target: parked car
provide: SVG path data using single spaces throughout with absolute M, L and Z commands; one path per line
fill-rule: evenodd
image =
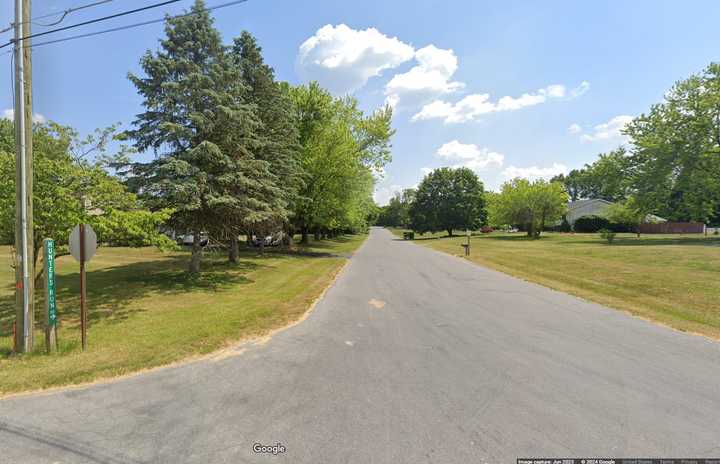
M 178 237 L 177 241 L 179 245 L 188 246 L 192 246 L 194 242 L 194 234 L 187 234 Z M 206 247 L 209 242 L 209 237 L 205 234 L 200 234 L 200 247 Z
M 263 238 L 261 237 L 253 236 L 250 242 L 253 247 L 259 247 L 261 244 L 266 247 L 271 246 L 278 246 L 282 244 L 282 234 L 275 235 L 268 235 Z

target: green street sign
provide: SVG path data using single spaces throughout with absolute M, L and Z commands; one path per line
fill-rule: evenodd
M 55 242 L 51 239 L 46 239 L 44 242 L 44 258 L 45 266 L 46 298 L 47 320 L 49 326 L 55 326 L 57 322 L 56 290 L 55 285 Z

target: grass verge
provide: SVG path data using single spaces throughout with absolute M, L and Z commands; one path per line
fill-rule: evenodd
M 682 331 L 694 332 L 720 340 L 720 237 L 696 235 L 645 235 L 639 238 L 631 234 L 619 234 L 612 246 L 595 234 L 574 234 L 546 233 L 538 240 L 529 239 L 521 234 L 492 233 L 472 235 L 470 260 L 514 276 L 615 308 L 627 311 L 637 316 L 659 322 Z M 416 235 L 416 243 L 455 255 L 462 255 L 466 237 L 448 237 L 441 234 Z M 401 237 L 403 229 L 392 229 L 393 233 Z
M 288 253 L 270 249 L 262 257 L 254 250 L 243 250 L 237 264 L 228 264 L 225 255 L 212 255 L 204 257 L 202 275 L 189 278 L 185 273 L 188 257 L 186 252 L 163 253 L 152 248 L 101 248 L 88 266 L 89 348 L 85 353 L 80 349 L 78 288 L 79 266 L 68 256 L 57 259 L 57 293 L 60 324 L 58 334 L 60 351 L 50 356 L 44 353 L 44 337 L 41 331 L 36 331 L 36 350 L 21 356 L 11 354 L 14 313 L 14 290 L 9 247 L 0 247 L 0 395 L 57 386 L 77 384 L 130 373 L 209 353 L 246 338 L 263 335 L 300 318 L 331 281 L 350 255 L 365 239 L 364 234 L 314 242 Z M 42 301 L 38 301 L 35 317 L 40 328 L 43 320 Z

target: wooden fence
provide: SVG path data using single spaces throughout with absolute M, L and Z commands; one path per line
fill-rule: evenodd
M 705 232 L 705 224 L 696 222 L 664 222 L 662 223 L 644 223 L 639 225 L 639 232 L 642 234 L 701 234 Z

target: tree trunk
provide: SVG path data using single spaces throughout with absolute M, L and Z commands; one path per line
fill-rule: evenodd
M 536 238 L 539 238 L 541 234 L 544 229 L 545 225 L 545 216 L 544 213 L 541 219 L 539 228 L 536 232 Z
M 198 274 L 200 271 L 200 264 L 202 248 L 201 249 L 200 243 L 201 239 L 199 230 L 195 230 L 193 233 L 193 240 L 191 256 L 188 271 L 191 274 Z
M 304 227 L 301 227 L 301 239 L 300 243 L 303 244 L 307 244 L 309 238 L 308 229 L 306 226 L 302 226 Z
M 316 228 L 314 232 L 314 237 L 315 241 L 320 241 L 321 239 L 321 232 L 319 228 Z
M 448 236 L 451 237 L 453 236 L 453 229 L 449 228 L 450 229 L 447 229 Z
M 233 235 L 230 242 L 229 252 L 228 259 L 230 263 L 238 263 L 239 247 L 239 243 L 237 235 Z
M 260 255 L 264 255 L 264 242 L 265 242 L 264 238 L 259 241 L 259 253 Z
M 291 248 L 293 244 L 293 236 L 292 232 L 285 233 L 281 241 L 283 248 Z

